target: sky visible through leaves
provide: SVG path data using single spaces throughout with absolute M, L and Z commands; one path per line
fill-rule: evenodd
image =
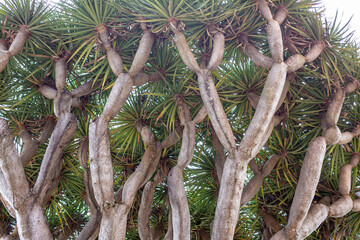
M 330 20 L 333 19 L 336 14 L 337 10 L 338 12 L 338 17 L 343 21 L 341 22 L 345 24 L 351 17 L 352 19 L 350 24 L 352 32 L 353 31 L 355 31 L 355 35 L 358 43 L 360 43 L 360 12 L 358 11 L 358 7 L 360 7 L 360 1 L 358 0 L 322 0 L 325 10 L 326 17 Z M 46 2 L 52 3 L 55 4 L 62 0 L 47 0 Z M 0 0 L 0 3 L 6 1 L 4 0 Z

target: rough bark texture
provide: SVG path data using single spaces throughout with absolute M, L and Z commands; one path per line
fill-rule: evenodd
M 232 153 L 236 147 L 234 136 L 232 132 L 231 127 L 227 119 L 227 117 L 223 109 L 222 104 L 218 95 L 216 89 L 215 85 L 211 77 L 209 70 L 205 69 L 201 69 L 200 74 L 199 72 L 198 78 L 200 93 L 207 111 L 209 117 L 220 141 L 227 151 L 232 154 Z
M 302 166 L 298 183 L 295 193 L 294 199 L 291 206 L 288 223 L 286 227 L 287 234 L 291 237 L 295 237 L 303 222 L 310 208 L 320 176 L 322 165 L 325 155 L 326 149 L 326 145 L 325 138 L 321 137 L 316 137 L 310 144 L 307 150 Z
M 156 186 L 167 176 L 168 170 L 169 170 L 167 166 L 161 165 L 161 167 L 158 171 L 154 178 L 154 181 L 149 181 L 145 186 L 142 195 L 142 197 L 139 211 L 138 218 L 139 219 L 138 226 L 139 235 L 141 239 L 148 239 L 150 240 L 157 239 L 156 228 L 155 229 L 151 229 L 150 222 L 150 218 L 153 201 Z
M 274 155 L 270 157 L 270 158 L 264 165 L 262 171 L 255 174 L 246 185 L 244 189 L 243 193 L 241 197 L 241 205 L 244 205 L 248 203 L 255 195 L 258 191 L 262 185 L 264 178 L 271 173 L 276 164 L 281 157 L 280 155 Z
M 21 24 L 15 38 L 10 46 L 8 50 L 7 50 L 5 45 L 1 43 L 0 52 L 0 71 L 1 73 L 8 63 L 11 56 L 15 56 L 17 54 L 22 50 L 25 43 L 28 37 L 29 37 L 28 26 L 22 25 Z
M 6 121 L 0 118 L 0 134 L 1 138 L 0 145 L 0 166 L 5 179 L 12 193 L 12 202 L 9 202 L 15 210 L 15 215 L 17 220 L 17 224 L 20 239 L 52 239 L 44 212 L 42 206 L 42 199 L 37 198 L 38 195 L 33 195 L 32 191 L 30 191 L 29 185 L 26 179 L 23 167 L 14 145 L 13 140 L 12 133 L 9 128 Z M 6 191 L 1 191 L 2 195 Z M 2 188 L 7 186 L 0 186 Z

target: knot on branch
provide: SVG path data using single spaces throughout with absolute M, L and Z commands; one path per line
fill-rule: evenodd
M 59 118 L 62 113 L 70 112 L 72 103 L 72 97 L 70 93 L 66 92 L 58 92 L 54 100 L 54 110 L 55 116 Z
M 59 59 L 64 59 L 66 61 L 71 57 L 72 53 L 68 51 L 64 50 L 65 51 L 62 51 L 56 56 L 57 58 L 55 61 Z M 54 58 L 53 56 L 52 58 Z
M 145 32 L 149 30 L 148 29 L 146 22 L 142 22 L 147 19 L 144 17 L 139 17 L 138 19 L 140 23 L 138 24 L 140 24 L 140 28 Z
M 134 124 L 138 132 L 140 133 L 143 140 L 146 145 L 149 145 L 154 144 L 154 135 L 150 128 L 147 126 L 145 124 L 142 118 L 135 120 Z
M 356 137 L 360 136 L 360 124 L 359 124 L 353 129 L 352 133 L 353 131 L 353 133 Z
M 115 207 L 116 205 L 116 203 L 114 202 L 107 202 L 106 200 L 106 202 L 102 204 L 100 208 L 101 208 L 102 212 L 104 209 L 109 209 Z
M 0 39 L 0 51 L 3 50 L 3 51 L 7 50 L 9 46 L 9 42 L 8 41 L 4 39 Z
M 175 103 L 179 106 L 183 105 L 184 104 L 183 95 L 181 94 L 175 94 L 174 99 Z
M 359 89 L 359 81 L 356 79 L 350 76 L 346 76 L 350 78 L 350 79 L 346 84 L 344 88 L 345 92 L 348 93 L 354 92 L 358 87 Z
M 102 24 L 98 27 L 96 27 L 96 30 L 99 36 L 100 43 L 104 46 L 107 51 L 110 47 L 111 48 L 110 42 L 110 38 L 109 34 L 108 29 L 104 24 Z
M 274 20 L 275 20 L 281 24 L 283 23 L 286 18 L 288 14 L 288 11 L 285 6 L 279 6 L 276 11 L 274 18 Z
M 184 31 L 185 29 L 185 24 L 181 21 L 173 17 L 169 19 L 167 24 L 169 25 L 171 30 L 175 33 L 180 31 Z
M 324 136 L 326 140 L 326 144 L 329 145 L 333 145 L 339 142 L 341 134 L 341 133 L 340 129 L 336 126 L 335 125 L 330 127 L 325 131 L 325 135 Z
M 210 23 L 206 25 L 206 29 L 209 36 L 213 35 L 221 30 L 219 26 L 219 24 L 215 23 Z
M 143 119 L 142 118 L 138 118 L 140 119 L 135 120 L 134 125 L 139 132 L 140 132 L 143 127 L 145 127 L 145 124 Z
M 201 57 L 200 59 L 201 63 L 201 65 L 207 66 L 209 63 L 209 62 L 211 55 L 208 53 L 204 53 Z
M 239 46 L 244 45 L 245 45 L 250 42 L 250 39 L 247 33 L 242 32 L 240 33 L 236 36 L 236 40 L 237 40 Z M 242 47 L 245 48 L 245 46 Z

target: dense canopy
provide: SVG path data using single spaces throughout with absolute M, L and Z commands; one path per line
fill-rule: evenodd
M 325 20 L 319 0 L 66 0 L 52 5 L 36 0 L 3 0 L 0 5 L 0 238 L 11 239 L 129 239 L 360 239 L 360 91 L 359 87 L 360 69 L 359 48 L 348 28 L 348 19 Z

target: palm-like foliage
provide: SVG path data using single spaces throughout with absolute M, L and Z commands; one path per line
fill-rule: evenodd
M 39 136 L 48 116 L 54 114 L 53 101 L 42 96 L 37 89 L 43 85 L 55 86 L 55 65 L 57 60 L 68 54 L 66 90 L 70 92 L 87 81 L 102 82 L 91 94 L 80 98 L 84 105 L 73 110 L 78 122 L 78 128 L 71 142 L 64 151 L 59 186 L 44 206 L 51 231 L 57 239 L 69 228 L 72 233 L 71 238 L 75 238 L 90 218 L 83 175 L 86 170 L 79 162 L 77 154 L 80 142 L 89 136 L 89 123 L 101 114 L 116 78 L 112 71 L 97 30 L 104 26 L 108 29 L 111 45 L 123 60 L 125 74 L 129 71 L 142 35 L 141 24 L 145 23 L 148 30 L 154 33 L 156 38 L 143 72 L 148 74 L 158 72 L 163 77 L 155 82 L 146 83 L 132 92 L 121 111 L 109 124 L 110 148 L 114 169 L 115 190 L 120 189 L 135 170 L 148 146 L 143 143 L 135 123 L 140 120 L 152 129 L 156 141 L 161 142 L 179 127 L 179 110 L 174 97 L 181 97 L 190 109 L 191 117 L 195 117 L 203 105 L 197 82 L 197 76 L 186 68 L 173 42 L 170 24 L 177 23 L 178 29 L 184 32 L 190 47 L 198 61 L 212 50 L 213 31 L 218 30 L 224 33 L 226 46 L 223 61 L 219 68 L 212 73 L 220 99 L 237 141 L 241 140 L 253 117 L 255 110 L 248 96 L 251 92 L 260 95 L 269 72 L 265 69 L 255 65 L 242 50 L 245 36 L 266 56 L 270 56 L 266 32 L 266 21 L 259 15 L 255 1 L 237 0 L 228 1 L 216 0 L 197 1 L 183 0 L 79 0 L 65 1 L 53 7 L 30 0 L 5 0 L 0 6 L 0 40 L 10 45 L 18 28 L 23 25 L 28 26 L 31 33 L 22 53 L 13 58 L 6 69 L 0 73 L 0 117 L 7 119 L 14 133 L 17 149 L 21 151 L 22 141 L 18 135 L 20 126 L 25 125 L 27 130 L 34 138 Z M 282 154 L 273 172 L 266 177 L 259 191 L 249 203 L 242 207 L 234 239 L 261 239 L 265 226 L 260 213 L 264 208 L 281 224 L 285 226 L 298 181 L 302 162 L 309 143 L 316 137 L 322 135 L 321 117 L 325 112 L 336 87 L 343 87 L 346 82 L 360 77 L 358 47 L 348 30 L 348 23 L 342 24 L 336 17 L 332 23 L 324 20 L 316 0 L 277 0 L 271 2 L 271 10 L 274 14 L 279 8 L 286 8 L 289 15 L 282 26 L 283 38 L 295 48 L 285 48 L 285 59 L 289 58 L 295 52 L 304 55 L 315 42 L 324 41 L 327 47 L 313 63 L 307 63 L 295 73 L 284 101 L 277 113 L 288 116 L 274 130 L 265 145 L 253 160 L 260 169 L 272 154 Z M 210 121 L 207 117 L 203 122 L 197 125 L 196 142 L 193 161 L 185 170 L 183 175 L 191 214 L 191 239 L 203 239 L 210 231 L 220 187 L 215 165 L 216 153 L 212 145 L 214 134 Z M 318 202 L 323 196 L 339 197 L 339 174 L 341 167 L 348 163 L 353 152 L 360 152 L 360 140 L 358 136 L 349 143 L 338 146 L 328 146 L 315 198 Z M 350 213 L 339 219 L 330 218 L 307 239 L 327 239 L 339 237 L 350 239 L 359 238 L 360 218 L 358 213 Z M 156 188 L 150 219 L 152 228 L 158 227 L 164 235 L 169 224 L 168 216 L 170 211 L 167 196 L 168 190 L 166 181 L 162 181 Z M 360 126 L 360 95 L 358 91 L 347 94 L 338 125 L 341 131 L 349 131 Z M 25 170 L 30 186 L 36 181 L 47 144 L 41 145 Z M 128 220 L 127 239 L 139 239 L 137 228 L 141 191 L 136 196 Z M 176 165 L 181 146 L 180 142 L 162 151 L 160 163 L 172 167 Z M 359 167 L 355 167 L 352 172 L 350 196 L 354 199 L 359 197 L 360 176 Z M 5 233 L 10 233 L 15 225 L 15 219 L 2 207 L 0 217 Z M 254 174 L 252 170 L 248 169 L 247 183 Z

